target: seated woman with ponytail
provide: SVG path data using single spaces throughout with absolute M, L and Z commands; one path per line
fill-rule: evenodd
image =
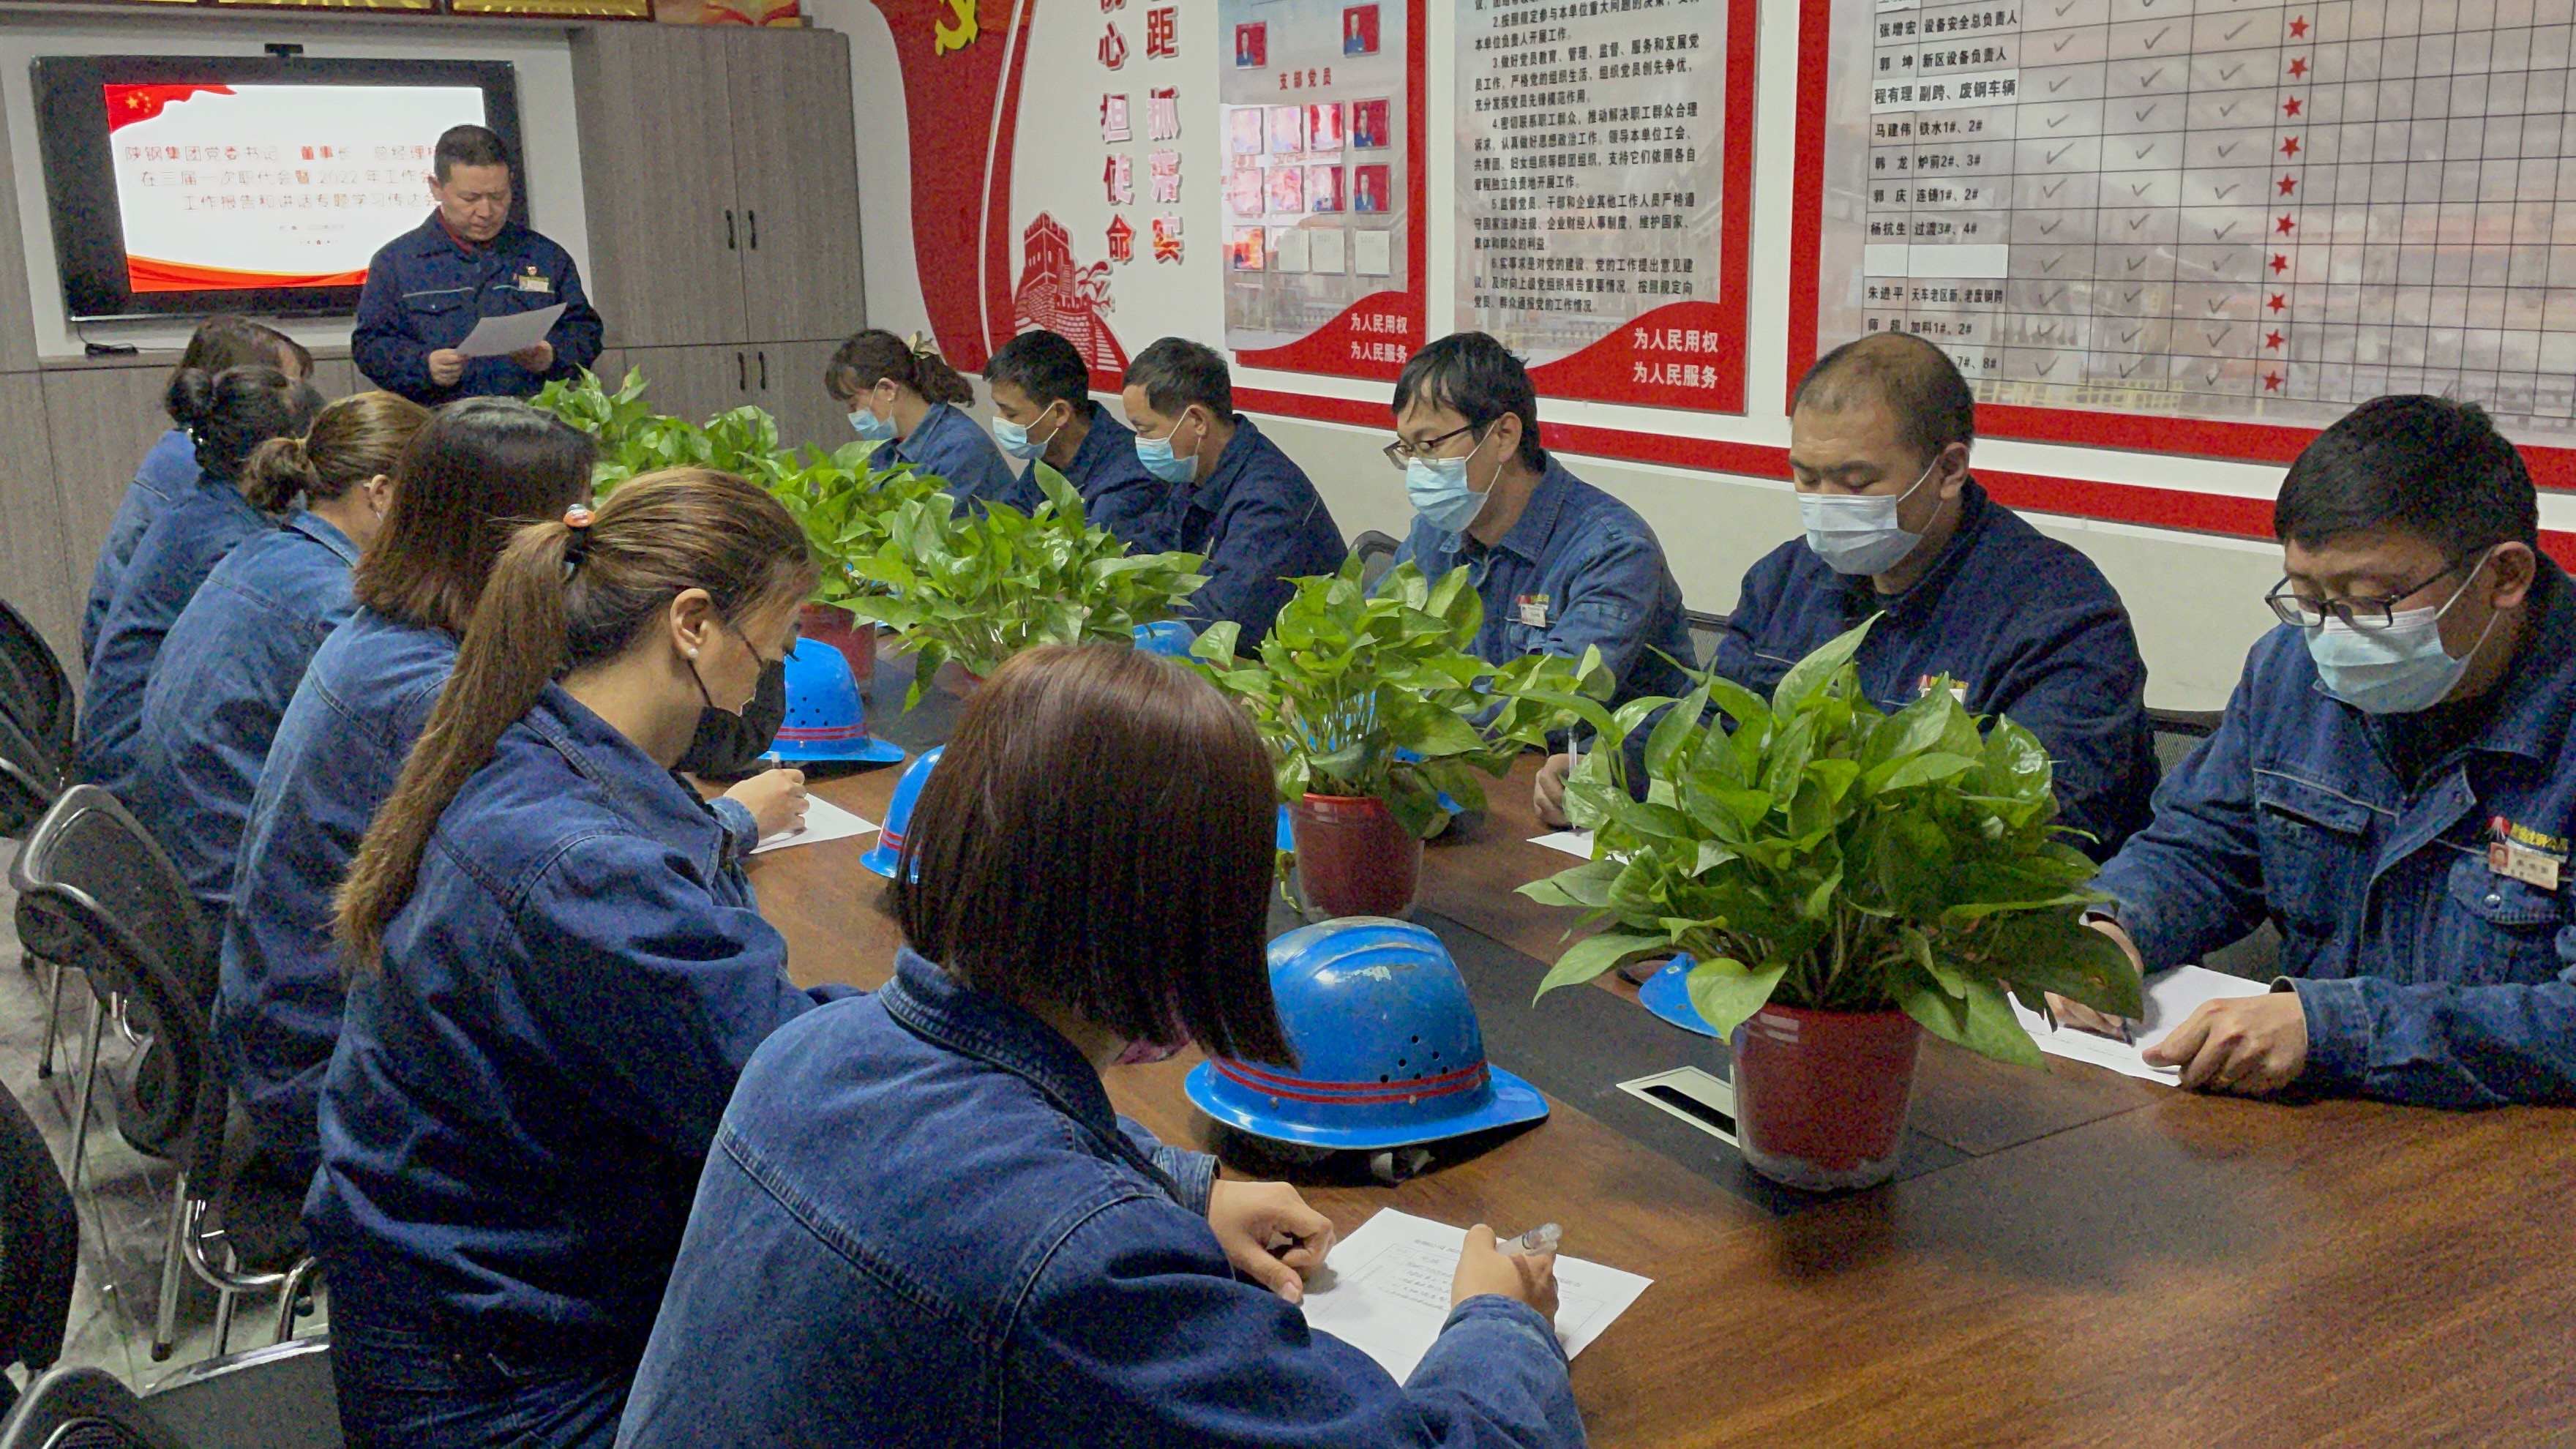
M 241 480 L 250 504 L 267 513 L 287 513 L 284 527 L 252 536 L 217 565 L 172 627 L 144 691 L 132 808 L 178 866 L 211 922 L 227 910 L 245 821 L 277 726 L 317 649 L 355 610 L 349 570 L 375 541 L 395 493 L 391 475 L 403 450 L 430 416 L 425 408 L 390 393 L 369 391 L 324 407 L 305 438 L 274 438 L 253 451 Z
M 743 1062 L 779 1026 L 848 988 L 802 992 L 786 976 L 786 943 L 759 915 L 722 823 L 673 768 L 707 710 L 740 710 L 766 664 L 794 647 L 796 612 L 817 578 L 798 524 L 765 492 L 729 474 L 679 468 L 623 483 L 592 518 L 585 507 L 517 533 L 499 562 L 427 728 L 365 840 L 337 905 L 351 992 L 321 1101 L 322 1163 L 304 1212 L 331 1287 L 334 1372 L 343 1425 L 352 1446 L 608 1445 L 659 1302 L 707 1149 Z
M 882 329 L 857 332 L 840 345 L 825 372 L 825 386 L 846 409 L 860 439 L 888 444 L 881 461 L 912 463 L 922 473 L 944 480 L 959 514 L 972 505 L 1000 502 L 1028 512 L 1044 497 L 1031 476 L 1014 476 L 993 438 L 960 408 L 973 403 L 972 385 L 941 358 L 932 344 L 921 338 L 909 343 Z
M 164 638 L 208 574 L 240 542 L 274 528 L 278 521 L 248 500 L 242 479 L 249 457 L 263 442 L 303 434 L 322 403 L 317 393 L 274 367 L 247 364 L 216 374 L 187 369 L 174 374 L 168 389 L 168 411 L 194 437 L 203 486 L 155 521 L 137 546 L 118 583 L 92 654 L 80 719 L 79 762 L 84 777 L 124 797 L 131 794 L 144 690 Z

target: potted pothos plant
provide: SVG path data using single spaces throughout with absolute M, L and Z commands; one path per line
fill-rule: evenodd
M 861 618 L 900 630 L 915 657 L 916 670 L 905 708 L 916 705 L 942 665 L 953 660 L 973 678 L 984 677 L 1013 655 L 1032 645 L 1098 639 L 1134 643 L 1136 626 L 1172 618 L 1184 600 L 1204 583 L 1202 556 L 1185 553 L 1132 554 L 1110 531 L 1089 524 L 1078 492 L 1054 469 L 1041 462 L 1031 464 L 1045 499 L 1029 512 L 998 503 L 958 516 L 945 495 L 924 495 L 886 510 L 871 547 L 851 557 L 850 572 L 859 585 L 843 602 Z
M 1688 998 L 1732 1052 L 1739 1146 L 1756 1171 L 1803 1189 L 1851 1188 L 1893 1173 L 1921 1030 L 1994 1058 L 2036 1066 L 2042 1058 L 2006 997 L 2044 1013 L 2049 992 L 2119 1016 L 2139 1013 L 2142 981 L 2113 942 L 2078 922 L 2096 866 L 2062 837 L 2047 752 L 2030 732 L 2002 717 L 1981 725 L 1941 680 L 1892 715 L 1872 705 L 1851 661 L 1868 629 L 1864 623 L 1793 666 L 1767 700 L 1713 675 L 1662 717 L 1644 746 L 1645 799 L 1631 799 L 1616 749 L 1594 752 L 1568 784 L 1569 813 L 1594 831 L 1595 860 L 1521 888 L 1524 894 L 1610 924 L 1566 951 L 1538 987 L 1540 996 L 1634 959 L 1688 956 Z M 1641 726 L 1664 701 L 1642 700 L 1618 712 L 1615 738 Z
M 1477 773 L 1499 778 L 1523 749 L 1587 712 L 1597 716 L 1612 679 L 1593 650 L 1580 662 L 1535 655 L 1497 667 L 1467 651 L 1483 622 L 1482 603 L 1464 569 L 1432 583 L 1407 562 L 1368 589 L 1355 556 L 1336 575 L 1300 579 L 1253 658 L 1236 655 L 1239 624 L 1213 624 L 1192 647 L 1207 676 L 1246 705 L 1273 750 L 1278 791 L 1290 810 L 1297 878 L 1308 909 L 1327 916 L 1409 914 L 1416 899 L 1423 840 L 1447 824 L 1451 804 L 1478 811 L 1485 801 Z

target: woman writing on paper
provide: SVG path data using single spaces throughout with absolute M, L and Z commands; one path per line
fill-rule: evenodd
M 1271 997 L 1263 942 L 1275 827 L 1269 756 L 1246 714 L 1183 667 L 1118 645 L 1046 646 L 1017 655 L 978 690 L 915 808 L 893 891 L 907 946 L 884 990 L 809 1014 L 755 1056 L 720 1127 L 619 1442 L 641 1449 L 718 1444 L 893 1446 L 1580 1445 L 1584 1436 L 1554 1332 L 1554 1257 L 1502 1255 L 1488 1230 L 1469 1233 L 1446 1329 L 1404 1386 L 1356 1348 L 1308 1328 L 1296 1305 L 1334 1239 L 1330 1223 L 1284 1184 L 1216 1181 L 1214 1158 L 1161 1145 L 1113 1111 L 1100 1074 L 1117 1063 L 1158 1060 L 1194 1040 L 1216 1055 L 1284 1064 L 1289 1052 Z

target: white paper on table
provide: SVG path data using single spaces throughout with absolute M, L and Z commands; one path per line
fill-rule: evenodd
M 1450 1291 L 1466 1230 L 1384 1208 L 1334 1247 L 1325 1268 L 1307 1286 L 1302 1308 L 1310 1327 L 1326 1331 L 1370 1355 L 1400 1383 L 1407 1379 L 1431 1347 L 1450 1312 Z M 1634 1303 L 1653 1280 L 1614 1268 L 1560 1255 L 1555 1261 L 1559 1289 L 1558 1336 L 1569 1359 L 1578 1354 Z
M 751 854 L 756 855 L 787 847 L 818 843 L 872 833 L 879 828 L 875 823 L 818 797 L 809 796 L 806 815 L 801 826 L 764 838 Z
M 545 340 L 553 325 L 566 309 L 566 303 L 557 304 L 527 312 L 482 318 L 473 330 L 455 349 L 470 358 L 506 356 L 526 350 Z
M 2072 1027 L 2051 1028 L 2045 1017 L 2013 1001 L 2014 1012 L 2044 1052 L 2095 1065 L 2130 1077 L 2172 1085 L 2179 1079 L 2179 1068 L 2157 1068 L 2142 1061 L 2142 1051 L 2155 1045 L 2209 1001 L 2269 994 L 2268 984 L 2193 966 L 2182 966 L 2147 979 L 2144 1016 L 2132 1025 L 2130 1043 Z
M 1594 842 L 1593 833 L 1587 830 L 1565 830 L 1528 838 L 1529 842 L 1587 860 L 1592 858 Z

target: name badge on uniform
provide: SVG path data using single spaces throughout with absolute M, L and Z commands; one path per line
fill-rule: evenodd
M 1516 595 L 1517 620 L 1522 626 L 1533 628 L 1547 628 L 1549 623 L 1550 598 L 1547 594 Z
M 516 289 L 523 292 L 551 295 L 554 290 L 552 281 L 532 265 L 514 278 Z
M 1932 674 L 1918 675 L 1917 692 L 1918 698 L 1932 693 L 1941 684 L 1941 676 Z M 1967 687 L 1964 681 L 1952 680 L 1947 687 L 1952 699 L 1964 707 L 1967 696 Z
M 2500 815 L 2490 819 L 2488 861 L 2491 872 L 2551 892 L 2559 890 L 2569 856 L 2568 841 L 2512 823 Z

